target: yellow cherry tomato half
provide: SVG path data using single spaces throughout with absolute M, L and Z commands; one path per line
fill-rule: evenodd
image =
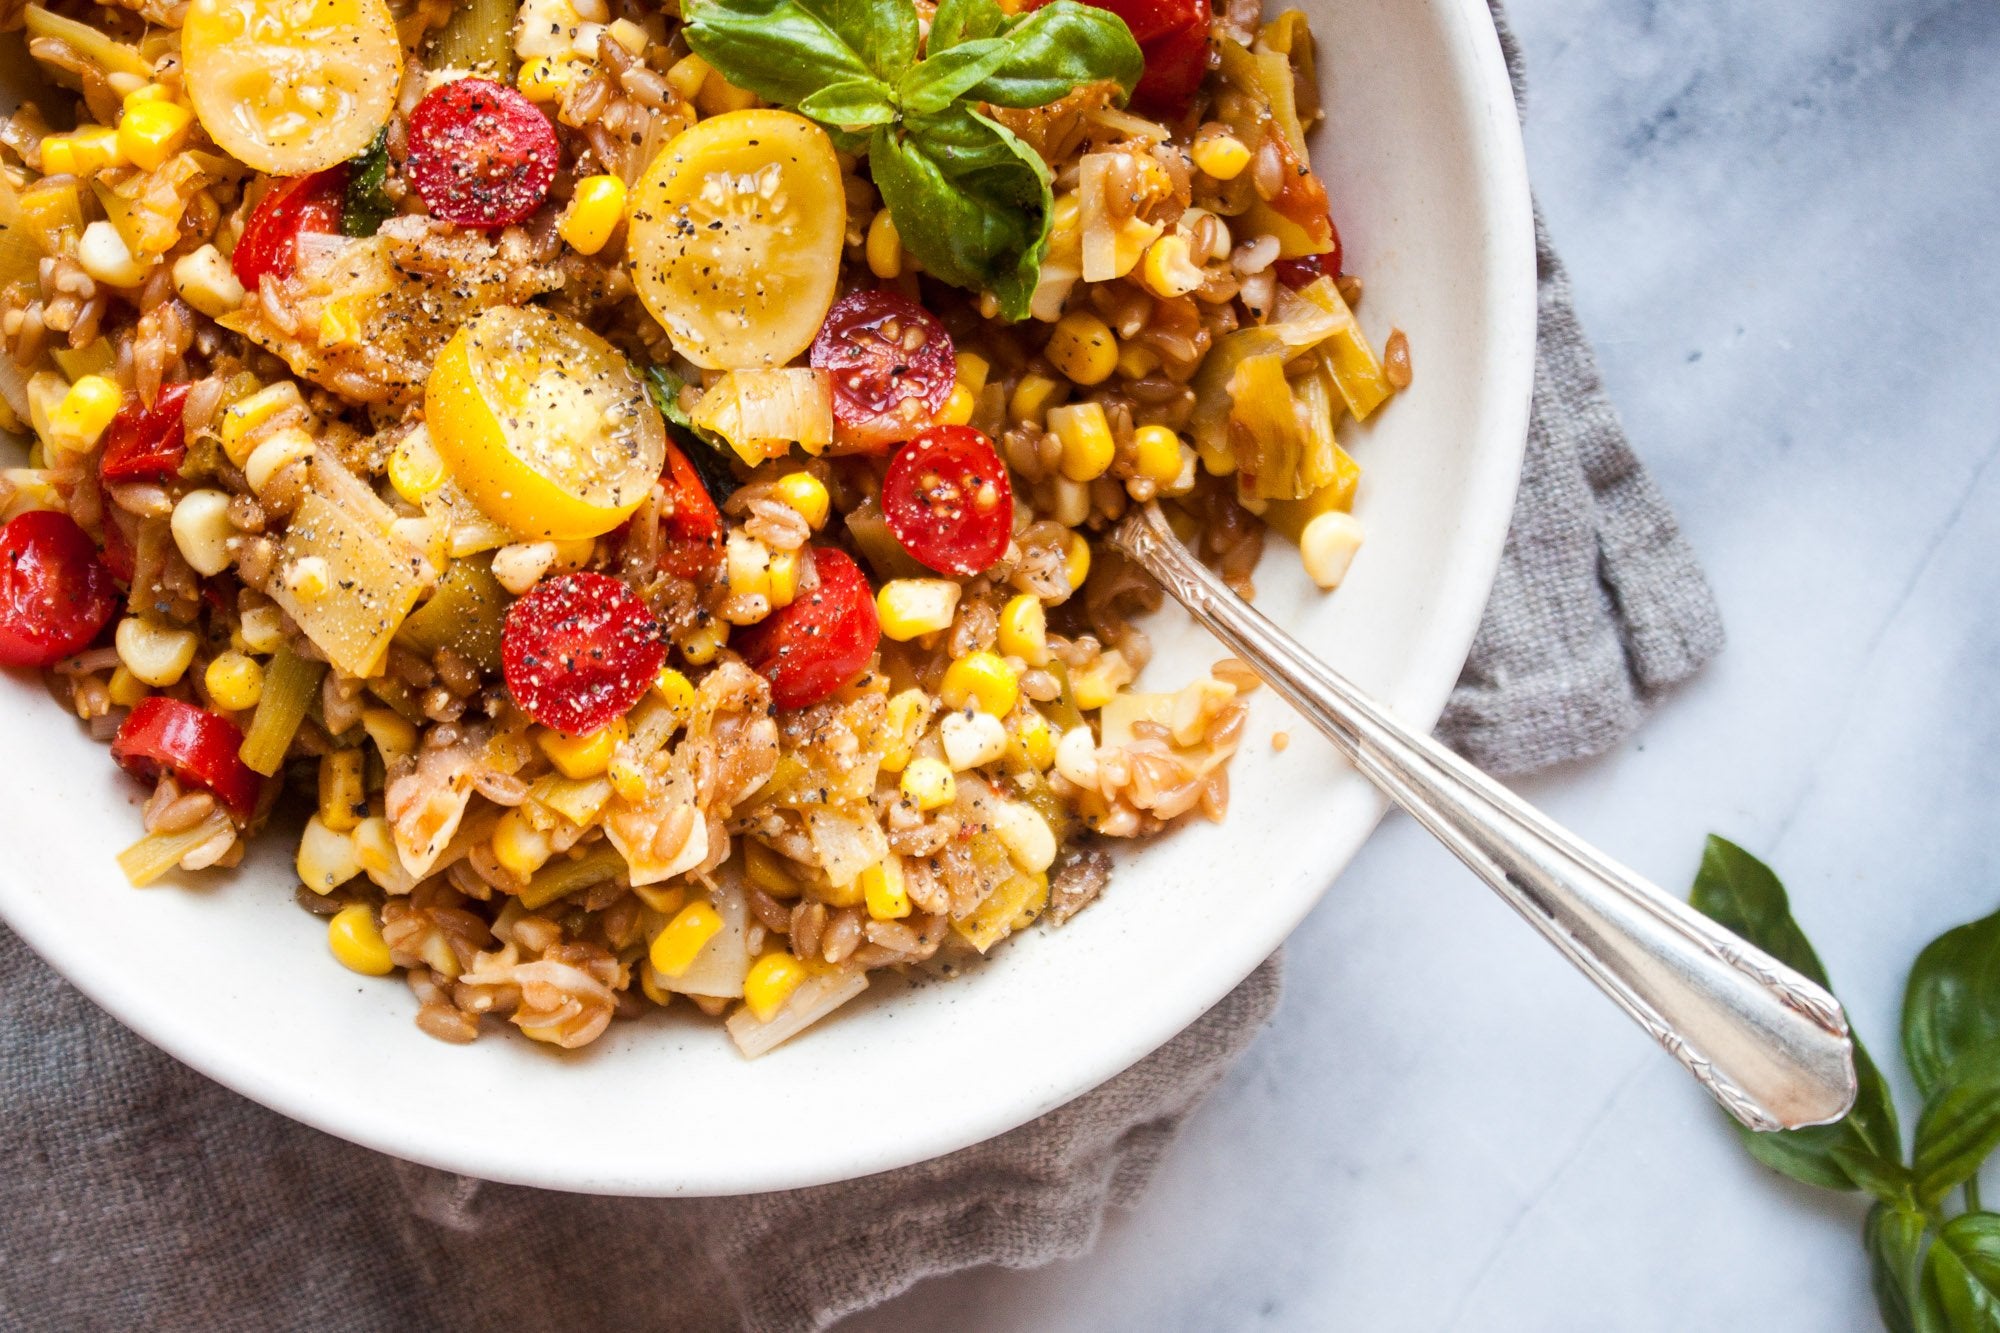
M 711 116 L 673 138 L 653 161 L 631 195 L 628 251 L 637 291 L 678 351 L 701 367 L 739 369 L 782 366 L 805 350 L 817 333 L 834 296 L 846 223 L 845 195 L 834 147 L 822 128 L 791 112 L 757 108 Z
M 524 539 L 567 541 L 598 536 L 618 526 L 643 502 L 661 474 L 666 455 L 665 427 L 638 373 L 617 349 L 575 321 L 537 307 L 500 307 L 485 310 L 457 332 L 437 358 L 426 385 L 425 410 L 431 441 L 457 483 L 485 515 Z
M 386 0 L 191 0 L 181 33 L 187 90 L 202 126 L 220 147 L 255 170 L 283 176 L 304 175 L 343 162 L 365 149 L 390 116 L 403 68 L 402 48 Z

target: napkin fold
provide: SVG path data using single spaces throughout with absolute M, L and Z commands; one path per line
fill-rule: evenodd
M 0 926 L 0 1117 L 12 1153 L 0 1189 L 0 1327 L 75 1330 L 467 1329 L 821 1329 L 931 1276 L 989 1263 L 1028 1268 L 1088 1250 L 1109 1207 L 1136 1198 L 1177 1129 L 1271 1015 L 1280 989 L 1274 957 L 1193 1026 L 1131 1069 L 1031 1124 L 935 1161 L 837 1185 L 747 1198 L 684 1200 L 596 1198 L 485 1183 L 387 1158 L 312 1130 L 248 1102 L 150 1047 L 86 1001 Z M 1511 774 L 1598 752 L 1627 734 L 1661 692 L 1695 672 L 1722 644 L 1718 615 L 1697 563 L 1619 426 L 1570 303 L 1568 279 L 1537 222 L 1541 291 L 1534 403 L 1520 496 L 1492 600 L 1439 733 L 1487 769 Z M 1519 54 L 1496 6 L 1495 18 L 1520 97 Z

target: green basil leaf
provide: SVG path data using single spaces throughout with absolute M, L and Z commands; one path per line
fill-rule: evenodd
M 1995 914 L 1948 931 L 1924 948 L 1913 965 L 1905 993 L 1902 1020 L 1905 1057 L 1919 1091 L 1929 1099 L 1958 1058 L 1967 1052 L 2000 1044 L 2000 911 Z
M 1969 1053 L 1953 1066 L 1946 1081 L 1928 1103 L 1917 1126 L 1914 1156 L 1915 1185 L 1918 1202 L 1934 1209 L 1953 1189 L 1976 1174 L 2000 1141 L 2000 1052 L 1988 1050 Z
M 1953 1333 L 1991 1333 L 2000 1327 L 2000 1214 L 1981 1212 L 1963 1214 L 1946 1223 L 1927 1253 L 1926 1287 L 1941 1309 L 1945 1325 Z
M 795 108 L 802 114 L 834 127 L 869 127 L 893 122 L 898 113 L 889 88 L 879 80 L 870 78 L 845 81 L 827 86 L 800 101 Z
M 880 79 L 891 84 L 900 77 L 915 53 L 916 19 L 910 0 L 683 0 L 684 32 L 691 49 L 735 84 L 772 101 L 796 105 L 822 89 L 855 80 Z
M 728 459 L 734 454 L 718 436 L 694 426 L 689 415 L 680 405 L 680 394 L 687 381 L 666 366 L 652 365 L 645 372 L 650 395 L 667 423 L 669 435 L 680 448 L 716 505 L 724 504 L 739 485 Z
M 1017 108 L 1040 107 L 1067 95 L 1079 86 L 1106 81 L 1116 82 L 1128 98 L 1144 71 L 1144 57 L 1125 22 L 1110 11 L 1071 0 L 1056 0 L 1009 27 L 1004 36 L 1009 56 L 963 94 L 970 100 Z
M 1931 1333 L 1940 1327 L 1935 1301 L 1927 1300 L 1923 1281 L 1925 1252 L 1928 1241 L 1926 1215 L 1910 1208 L 1878 1203 L 1868 1213 L 1863 1238 L 1870 1257 L 1871 1283 L 1880 1316 L 1888 1333 Z
M 347 237 L 366 238 L 375 235 L 382 223 L 396 212 L 396 205 L 386 194 L 385 189 L 390 163 L 386 144 L 387 130 L 384 126 L 365 150 L 350 161 L 348 182 L 345 189 L 341 219 L 341 233 Z
M 1853 1110 L 1833 1125 L 1772 1133 L 1753 1132 L 1736 1126 L 1747 1149 L 1757 1160 L 1799 1181 L 1830 1189 L 1862 1189 L 1894 1201 L 1907 1195 L 1898 1122 L 1887 1083 L 1857 1038 L 1854 1045 L 1859 1092 Z M 1790 912 L 1787 895 L 1774 873 L 1755 857 L 1727 840 L 1711 835 L 1689 899 L 1698 910 L 1821 985 L 1831 987 L 1822 964 Z
M 962 43 L 940 54 L 934 54 L 910 70 L 899 85 L 899 97 L 905 108 L 913 114 L 930 114 L 942 111 L 1006 62 L 1010 58 L 1009 38 L 990 37 Z
M 930 57 L 934 58 L 962 43 L 999 35 L 1008 29 L 1013 21 L 994 0 L 941 0 L 936 10 L 929 30 L 926 48 Z
M 909 118 L 903 126 L 878 128 L 871 139 L 870 162 L 874 181 L 894 219 L 904 245 L 938 279 L 975 291 L 992 290 L 1006 319 L 1026 318 L 1047 244 L 1052 204 L 1049 171 L 1036 152 L 998 124 L 960 104 L 938 115 Z

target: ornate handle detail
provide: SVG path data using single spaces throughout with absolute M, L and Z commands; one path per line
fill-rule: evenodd
M 1434 834 L 1687 1069 L 1730 1114 L 1754 1130 L 1780 1130 L 1829 1123 L 1846 1114 L 1856 1095 L 1853 1049 L 1844 1012 L 1829 993 L 1584 843 L 1429 737 L 1408 729 L 1227 587 L 1175 538 L 1155 504 L 1146 504 L 1131 513 L 1109 537 L 1318 728 L 1380 789 Z

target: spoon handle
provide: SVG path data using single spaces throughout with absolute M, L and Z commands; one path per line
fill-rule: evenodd
M 1684 1066 L 1731 1115 L 1752 1129 L 1769 1131 L 1829 1123 L 1847 1113 L 1857 1089 L 1847 1019 L 1833 995 L 1578 839 L 1434 740 L 1404 725 L 1221 582 L 1173 535 L 1156 504 L 1133 510 L 1109 538 L 1320 730 L 1381 790 L 1437 837 Z

